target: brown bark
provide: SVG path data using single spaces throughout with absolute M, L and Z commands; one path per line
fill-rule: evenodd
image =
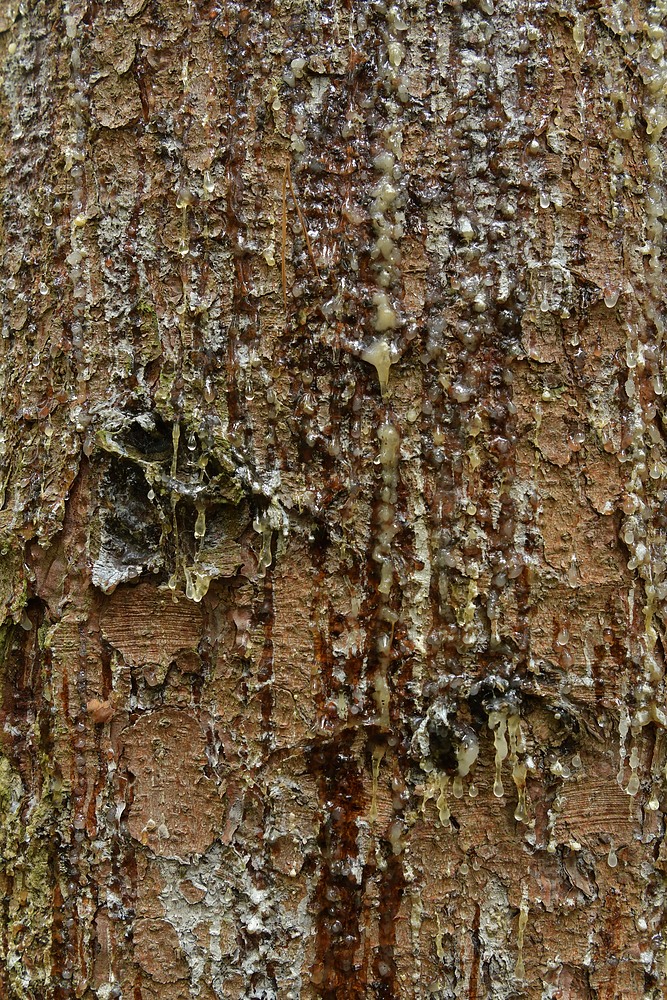
M 663 55 L 663 3 L 376 2 L 124 0 L 54 3 L 0 3 L 2 198 L 1 485 L 0 992 L 12 1000 L 232 998 L 656 998 L 664 995 L 665 533 L 663 183 L 666 66 Z

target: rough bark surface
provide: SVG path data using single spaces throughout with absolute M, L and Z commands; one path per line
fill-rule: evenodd
M 663 53 L 665 0 L 485 0 L 202 2 L 182 0 L 0 2 L 2 204 L 1 474 L 0 993 L 11 1000 L 410 998 L 653 998 L 665 996 L 664 888 L 666 501 L 667 457 L 663 423 L 665 299 L 662 259 L 667 68 Z

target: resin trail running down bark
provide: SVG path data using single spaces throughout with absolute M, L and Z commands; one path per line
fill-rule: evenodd
M 116 0 L 20 3 L 0 2 L 2 196 L 1 487 L 0 993 L 12 1000 L 278 998 L 288 1000 L 556 997 L 657 999 L 665 993 L 664 913 L 666 493 L 663 231 L 665 98 L 664 3 L 438 2 Z

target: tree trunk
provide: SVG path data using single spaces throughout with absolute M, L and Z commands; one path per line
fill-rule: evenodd
M 0 761 L 0 993 L 11 1000 L 235 998 L 354 1000 L 358 998 L 657 998 L 665 995 L 664 886 L 666 503 L 667 456 L 662 415 L 665 316 L 662 259 L 667 68 L 663 54 L 665 0 L 413 2 L 133 0 L 0 3 L 2 198 L 2 683 Z

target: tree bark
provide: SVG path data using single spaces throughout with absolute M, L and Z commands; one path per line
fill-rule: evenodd
M 1 481 L 0 992 L 11 1000 L 234 998 L 420 998 L 653 998 L 664 997 L 666 495 L 667 459 L 663 418 L 665 294 L 662 260 L 667 67 L 663 53 L 665 0 L 413 2 L 126 0 L 0 3 L 2 199 Z

